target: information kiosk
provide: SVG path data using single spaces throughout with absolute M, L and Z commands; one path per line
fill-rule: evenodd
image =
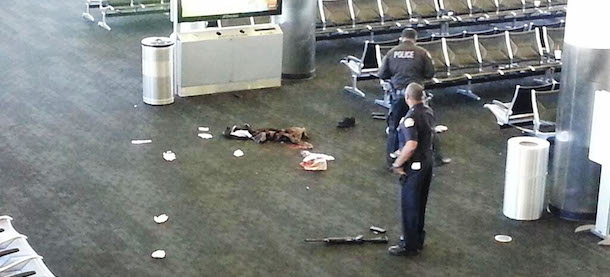
M 223 28 L 217 27 L 194 31 L 183 29 L 181 25 L 185 23 L 202 22 L 245 17 L 281 14 L 282 0 L 234 0 L 212 1 L 188 0 L 174 0 L 172 4 L 172 14 L 174 25 L 174 36 L 176 40 L 175 62 L 176 84 L 176 91 L 178 95 L 183 97 L 231 91 L 259 89 L 281 86 L 282 65 L 283 33 L 278 24 L 268 24 L 241 26 Z

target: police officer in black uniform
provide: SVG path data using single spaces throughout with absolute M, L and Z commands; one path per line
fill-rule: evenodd
M 402 33 L 400 39 L 400 44 L 389 51 L 385 57 L 377 77 L 385 80 L 389 79 L 395 91 L 391 98 L 391 106 L 388 118 L 388 136 L 386 148 L 386 159 L 389 165 L 393 162 L 393 158 L 390 157 L 390 153 L 394 153 L 398 148 L 397 128 L 400 120 L 404 117 L 409 109 L 405 104 L 404 97 L 405 88 L 412 83 L 422 84 L 425 80 L 430 79 L 434 76 L 435 72 L 433 64 L 429 54 L 426 50 L 416 45 L 417 37 L 417 31 L 408 27 Z
M 403 237 L 398 245 L 391 246 L 388 250 L 391 255 L 404 256 L 417 255 L 423 246 L 425 236 L 424 225 L 425 210 L 432 176 L 433 164 L 433 149 L 432 144 L 435 134 L 433 129 L 435 125 L 433 110 L 424 104 L 425 96 L 424 88 L 415 82 L 407 86 L 405 99 L 410 109 L 406 116 L 401 120 L 398 130 L 400 152 L 392 166 L 395 172 L 400 175 L 401 195 L 401 217 L 403 232 Z

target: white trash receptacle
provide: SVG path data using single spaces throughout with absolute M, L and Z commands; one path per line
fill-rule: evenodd
M 503 212 L 506 217 L 517 220 L 536 220 L 541 217 L 544 209 L 544 203 L 546 179 L 548 171 L 548 162 L 550 143 L 546 140 L 533 137 L 516 137 L 508 140 L 508 145 L 506 169 L 504 199 Z
M 174 103 L 174 99 L 173 60 L 173 49 L 174 43 L 170 38 L 164 37 L 151 37 L 141 40 L 142 48 L 142 62 L 143 84 L 143 101 L 148 104 L 153 105 L 164 105 Z

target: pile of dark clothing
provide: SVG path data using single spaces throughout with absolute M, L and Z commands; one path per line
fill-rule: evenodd
M 269 141 L 274 142 L 290 143 L 295 145 L 299 149 L 312 149 L 313 145 L 305 141 L 309 139 L 305 128 L 301 127 L 292 127 L 284 129 L 265 128 L 261 129 L 253 129 L 249 124 L 245 124 L 240 127 L 235 125 L 231 127 L 227 127 L 223 134 L 226 138 L 244 140 L 253 140 L 258 143 L 264 143 Z

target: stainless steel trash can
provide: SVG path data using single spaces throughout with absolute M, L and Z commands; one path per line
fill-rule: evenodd
M 503 213 L 506 217 L 517 220 L 536 220 L 541 217 L 544 209 L 544 204 L 546 177 L 548 172 L 548 160 L 550 144 L 547 140 L 533 137 L 516 137 L 508 140 L 508 147 L 505 182 L 504 201 Z
M 164 37 L 151 37 L 141 40 L 142 48 L 142 62 L 143 84 L 143 101 L 148 104 L 153 105 L 164 105 L 174 103 L 173 54 L 174 43 L 170 38 Z

